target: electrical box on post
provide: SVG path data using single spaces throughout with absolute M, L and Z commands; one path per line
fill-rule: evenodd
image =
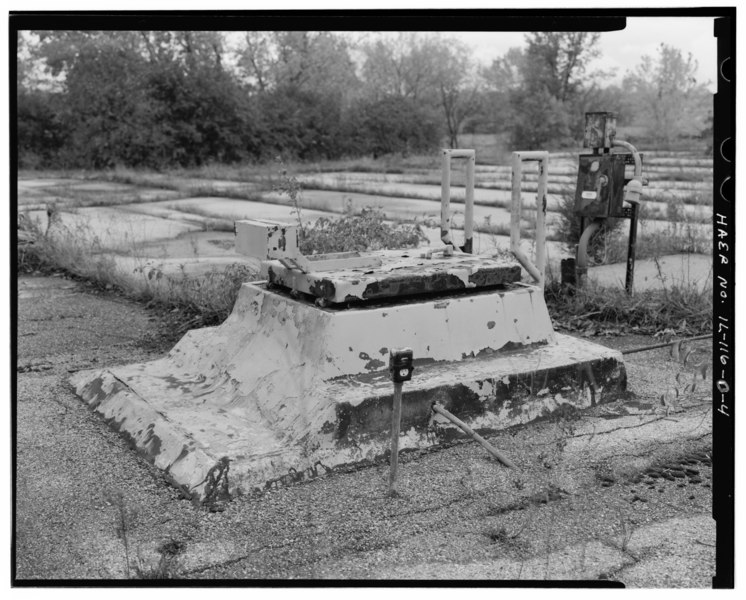
M 597 217 L 602 218 L 614 216 L 621 216 L 623 206 L 623 198 L 625 165 L 624 156 L 617 154 L 594 154 L 590 155 L 580 155 L 578 177 L 575 199 L 575 213 L 584 217 Z
M 582 154 L 579 158 L 578 178 L 574 206 L 574 212 L 579 216 L 589 218 L 604 218 L 609 217 L 618 218 L 629 217 L 623 206 L 624 196 L 624 187 L 630 179 L 626 172 L 634 163 L 632 155 L 624 153 L 616 154 Z

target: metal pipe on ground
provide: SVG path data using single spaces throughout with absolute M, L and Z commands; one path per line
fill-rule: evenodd
M 441 415 L 450 421 L 485 448 L 491 455 L 508 468 L 517 469 L 517 466 L 468 426 L 448 411 L 434 402 L 431 410 Z
M 708 339 L 712 338 L 712 334 L 707 334 L 678 340 L 673 340 L 668 342 L 646 346 L 639 347 L 620 351 L 623 355 L 635 353 L 667 347 L 677 343 L 682 343 Z

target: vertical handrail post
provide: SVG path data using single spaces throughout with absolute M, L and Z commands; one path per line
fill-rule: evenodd
M 522 194 L 521 193 L 522 169 L 522 163 L 520 153 L 513 152 L 512 157 L 511 180 L 511 248 L 515 253 L 515 250 L 520 248 L 521 230 Z
M 467 253 L 472 253 L 473 249 L 474 190 L 475 170 L 475 149 L 442 149 L 441 172 L 441 241 L 455 250 L 456 246 L 451 234 L 450 188 L 451 182 L 450 171 L 452 158 L 466 159 L 465 189 L 464 232 L 465 237 L 464 244 L 460 249 Z
M 548 152 L 542 151 L 512 153 L 511 182 L 511 251 L 519 262 L 541 288 L 544 289 L 546 262 L 546 218 L 548 167 Z M 537 189 L 535 232 L 535 263 L 521 250 L 521 223 L 522 201 L 521 185 L 522 179 L 522 165 L 524 161 L 539 161 L 539 175 Z
M 445 148 L 442 152 L 441 179 L 441 239 L 444 244 L 453 246 L 450 230 L 451 222 L 450 199 L 450 181 L 451 159 L 451 152 Z
M 464 234 L 464 244 L 463 251 L 467 253 L 472 253 L 473 245 L 473 230 L 474 208 L 474 194 L 475 172 L 475 153 L 467 157 L 465 189 L 465 211 Z
M 540 286 L 543 290 L 545 284 L 546 270 L 546 238 L 545 225 L 547 206 L 548 166 L 548 153 L 545 153 L 547 157 L 542 157 L 539 161 L 539 175 L 536 202 L 537 207 L 536 218 L 536 231 L 535 235 L 536 245 L 535 258 L 537 268 L 541 276 Z

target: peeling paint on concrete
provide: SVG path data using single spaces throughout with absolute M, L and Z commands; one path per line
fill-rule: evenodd
M 78 394 L 106 419 L 116 422 L 138 449 L 198 500 L 224 484 L 216 479 L 224 458 L 230 461 L 229 493 L 236 494 L 263 487 L 267 481 L 296 480 L 343 464 L 375 459 L 387 451 L 392 387 L 385 361 L 375 358 L 398 346 L 412 346 L 418 371 L 404 391 L 402 448 L 428 446 L 434 441 L 427 429 L 430 405 L 435 398 L 473 426 L 499 428 L 541 417 L 566 402 L 589 406 L 595 384 L 595 401 L 605 401 L 623 386 L 624 374 L 620 353 L 554 333 L 541 295 L 526 303 L 527 287 L 507 293 L 481 292 L 468 297 L 454 296 L 443 309 L 432 310 L 432 301 L 332 311 L 270 291 L 263 283 L 243 285 L 233 312 L 222 325 L 189 332 L 166 357 L 151 362 L 76 374 L 72 380 Z M 495 322 L 495 328 L 484 327 L 487 318 Z M 546 389 L 550 394 L 539 397 L 536 392 Z

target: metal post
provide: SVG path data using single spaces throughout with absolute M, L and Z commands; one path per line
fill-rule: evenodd
M 450 172 L 452 158 L 467 160 L 466 171 L 464 236 L 465 235 L 464 245 L 460 248 L 463 252 L 472 253 L 473 240 L 474 189 L 475 167 L 475 151 L 471 149 L 442 149 L 441 178 L 441 240 L 453 250 L 456 246 L 450 231 L 452 223 L 450 207 L 450 185 L 451 181 Z
M 394 382 L 394 388 L 391 433 L 391 450 L 390 469 L 388 485 L 388 490 L 389 494 L 396 494 L 396 479 L 398 467 L 398 451 L 401 416 L 402 392 L 403 382 Z
M 548 176 L 548 151 L 535 151 L 531 152 L 512 152 L 512 172 L 511 179 L 512 183 L 511 200 L 511 251 L 518 261 L 534 280 L 543 289 L 545 281 L 544 272 L 546 256 L 545 245 L 545 225 L 546 191 Z M 521 223 L 522 201 L 521 186 L 523 161 L 538 161 L 540 165 L 540 173 L 537 197 L 537 212 L 535 238 L 536 246 L 536 264 L 534 264 L 521 248 Z
M 634 273 L 636 249 L 636 243 L 639 207 L 638 203 L 631 203 L 631 213 L 627 260 L 625 288 L 628 295 L 633 295 L 634 279 Z
M 450 233 L 451 225 L 450 198 L 450 176 L 451 154 L 449 150 L 442 150 L 441 183 L 441 239 L 444 244 L 454 246 Z
M 521 216 L 522 202 L 521 191 L 522 169 L 522 163 L 520 153 L 514 151 L 512 155 L 511 190 L 511 219 L 510 223 L 511 229 L 511 249 L 515 251 L 516 249 L 520 250 L 521 228 Z
M 414 370 L 413 359 L 413 352 L 411 348 L 391 348 L 389 358 L 389 369 L 394 385 L 394 390 L 392 412 L 391 439 L 391 448 L 390 471 L 388 485 L 388 491 L 390 495 L 397 495 L 396 486 L 396 480 L 398 465 L 398 451 L 401 422 L 402 392 L 403 381 L 410 381 Z
M 465 204 L 464 241 L 463 252 L 472 254 L 473 242 L 474 199 L 475 160 L 475 154 L 467 157 L 465 191 Z
M 537 209 L 535 226 L 536 230 L 535 243 L 536 241 L 535 256 L 536 266 L 541 276 L 541 280 L 538 282 L 541 288 L 544 288 L 546 271 L 546 254 L 545 229 L 545 222 L 547 206 L 548 166 L 548 154 L 547 157 L 538 161 L 539 175 L 536 200 Z

